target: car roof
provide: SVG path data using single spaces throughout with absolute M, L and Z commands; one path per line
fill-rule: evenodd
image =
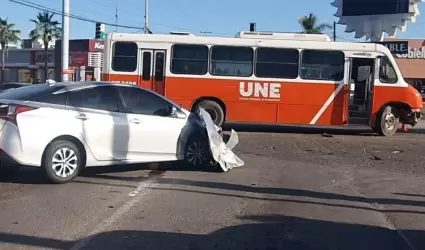
M 103 86 L 113 86 L 128 87 L 142 89 L 161 98 L 166 100 L 176 106 L 180 106 L 180 105 L 169 99 L 149 89 L 141 87 L 136 85 L 119 83 L 115 83 L 99 81 L 81 81 L 77 82 L 58 82 L 47 84 L 53 87 L 55 86 L 64 87 L 54 93 L 58 94 L 67 92 L 80 90 L 86 88 L 96 87 Z
M 58 82 L 47 84 L 50 86 L 59 86 L 64 87 L 56 93 L 62 92 L 73 91 L 82 89 L 86 88 L 104 86 L 113 86 L 132 87 L 136 87 L 141 88 L 141 87 L 133 85 L 127 84 L 113 83 L 109 82 L 95 81 L 81 81 L 77 82 Z

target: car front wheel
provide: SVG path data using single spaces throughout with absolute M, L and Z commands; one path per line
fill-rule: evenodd
M 81 153 L 78 147 L 73 143 L 69 141 L 63 140 L 59 140 L 51 143 L 48 147 L 45 154 L 43 161 L 43 166 L 47 179 L 51 182 L 57 184 L 67 183 L 73 179 L 78 175 L 83 164 Z
M 204 166 L 208 165 L 211 161 L 212 157 L 210 151 L 210 147 L 208 141 L 208 139 L 204 138 L 201 136 L 195 135 L 197 136 L 192 136 L 188 141 L 186 145 L 184 156 L 184 159 L 186 163 L 192 166 Z

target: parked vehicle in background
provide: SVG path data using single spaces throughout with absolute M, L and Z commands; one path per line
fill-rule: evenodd
M 32 85 L 0 93 L 0 159 L 2 163 L 8 162 L 31 166 L 42 167 L 50 181 L 57 183 L 65 183 L 76 177 L 81 169 L 87 166 L 91 166 L 184 160 L 191 165 L 206 165 L 211 159 L 210 149 L 205 125 L 200 118 L 176 104 L 155 93 L 137 86 L 96 82 L 83 82 L 81 83 L 61 83 Z
M 24 86 L 28 86 L 31 84 L 25 83 L 14 82 L 10 82 L 8 83 L 0 84 L 0 92 L 1 92 L 11 89 L 19 88 Z
M 103 80 L 138 85 L 152 90 L 178 103 L 189 110 L 195 110 L 199 107 L 206 109 L 211 115 L 217 125 L 221 125 L 225 122 L 238 122 L 284 124 L 304 124 L 330 126 L 362 125 L 369 126 L 382 135 L 390 136 L 394 134 L 401 123 L 414 126 L 421 117 L 420 111 L 423 107 L 421 93 L 405 82 L 390 51 L 383 45 L 371 43 L 332 42 L 323 35 L 258 32 L 240 32 L 235 38 L 194 36 L 188 33 L 160 34 L 131 34 L 117 33 L 109 34 L 105 40 L 103 76 Z M 350 91 L 351 82 L 355 90 Z

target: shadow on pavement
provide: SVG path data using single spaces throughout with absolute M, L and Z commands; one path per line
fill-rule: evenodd
M 159 175 L 166 171 L 178 171 L 185 172 L 183 171 L 204 172 L 218 172 L 221 170 L 214 166 L 200 167 L 190 167 L 181 162 L 164 162 L 162 163 L 136 164 L 116 165 L 109 166 L 89 167 L 82 170 L 79 176 L 81 177 L 94 178 L 100 178 L 120 180 L 128 180 L 140 181 L 140 176 L 132 177 L 126 177 L 109 175 L 107 177 L 106 174 L 120 173 L 146 170 L 150 170 L 149 175 Z M 13 173 L 0 175 L 0 183 L 34 184 L 47 184 L 42 168 L 27 167 L 23 167 L 18 171 Z
M 247 224 L 223 228 L 207 235 L 145 231 L 115 231 L 105 232 L 77 241 L 69 241 L 5 233 L 0 233 L 0 243 L 11 243 L 15 245 L 57 249 L 69 249 L 73 246 L 77 249 L 112 249 L 183 250 L 229 250 L 276 250 L 280 249 L 297 250 L 335 250 L 339 249 L 350 250 L 408 250 L 412 246 L 416 249 L 425 249 L 425 235 L 423 231 L 397 231 L 381 227 L 318 220 L 276 215 L 250 216 L 238 218 L 243 220 L 256 222 Z M 408 242 L 403 239 L 400 234 L 407 238 Z
M 329 200 L 336 200 L 367 203 L 376 203 L 382 205 L 397 205 L 417 207 L 425 207 L 425 201 L 385 198 L 371 198 L 359 196 L 355 196 L 333 193 L 329 193 L 314 191 L 297 189 L 285 188 L 263 187 L 252 186 L 236 184 L 215 182 L 211 182 L 168 178 L 162 178 L 157 181 L 162 184 L 169 184 L 193 186 L 215 189 L 238 191 L 246 193 L 252 193 L 276 195 L 282 195 L 294 197 L 302 197 L 315 198 Z
M 242 132 L 253 132 L 276 133 L 288 133 L 311 134 L 324 134 L 347 135 L 354 135 L 373 136 L 377 136 L 370 128 L 366 127 L 330 127 L 310 126 L 302 125 L 298 126 L 292 125 L 285 125 L 265 124 L 259 125 L 255 124 L 246 124 L 230 123 L 224 125 L 222 129 L 227 130 L 234 129 L 235 131 Z

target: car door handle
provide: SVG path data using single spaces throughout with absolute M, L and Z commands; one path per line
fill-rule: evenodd
M 89 119 L 88 118 L 85 114 L 77 114 L 79 115 L 75 116 L 76 119 L 85 120 Z
M 132 119 L 128 122 L 136 124 L 140 124 L 141 122 L 139 119 L 135 118 L 133 119 Z

